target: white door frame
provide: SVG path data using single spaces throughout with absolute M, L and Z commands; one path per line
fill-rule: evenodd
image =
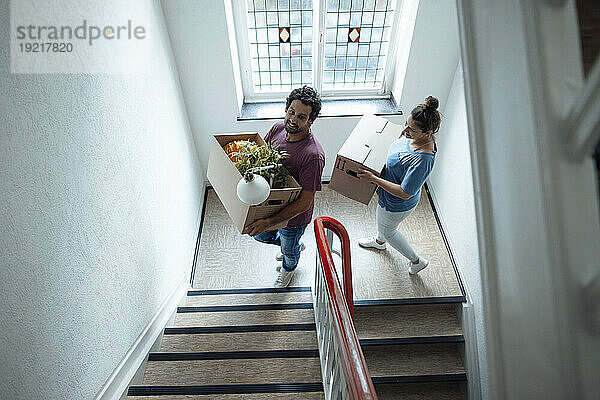
M 600 369 L 600 343 L 597 298 L 600 264 L 600 221 L 595 171 L 590 155 L 600 132 L 599 68 L 597 63 L 587 83 L 583 80 L 576 8 L 574 0 L 457 0 L 462 59 L 465 79 L 465 86 L 483 288 L 490 399 L 558 399 L 567 398 L 590 399 L 598 394 L 593 380 Z

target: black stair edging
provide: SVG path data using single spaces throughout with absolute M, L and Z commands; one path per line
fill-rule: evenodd
M 193 287 L 198 258 L 200 247 L 201 237 L 203 229 L 204 221 L 206 212 L 206 208 L 208 195 L 208 190 L 209 189 L 205 188 L 202 207 L 200 223 L 199 224 L 197 238 L 195 246 L 194 255 L 192 265 L 190 280 L 190 287 L 194 288 Z
M 181 306 L 177 308 L 177 313 L 213 312 L 249 311 L 281 310 L 300 309 L 313 309 L 313 302 L 309 303 L 289 303 L 267 304 L 239 305 L 229 305 L 207 306 Z
M 262 393 L 284 393 L 307 392 L 323 392 L 323 386 L 321 382 L 316 383 L 285 383 L 263 384 L 213 385 L 192 385 L 170 386 L 145 386 L 141 385 L 131 386 L 128 391 L 128 396 L 172 395 L 188 395 L 221 394 L 239 394 Z
M 218 352 L 155 352 L 149 354 L 148 361 L 173 361 L 196 360 L 221 360 L 244 359 L 259 359 L 282 358 L 290 359 L 293 358 L 319 358 L 319 353 L 318 349 L 311 349 L 309 350 L 276 350 L 254 351 L 240 351 Z
M 307 323 L 305 324 L 285 324 L 263 325 L 224 326 L 208 327 L 175 327 L 165 328 L 164 334 L 168 335 L 173 334 L 202 334 L 225 333 L 239 333 L 262 332 L 287 331 L 316 331 L 316 323 Z
M 467 381 L 467 377 L 466 373 L 457 373 L 453 374 L 444 374 L 424 375 L 402 376 L 372 377 L 373 384 L 408 383 L 438 382 L 463 381 Z
M 187 294 L 189 296 L 218 295 L 237 294 L 248 294 L 271 293 L 281 293 L 304 292 L 311 292 L 311 287 L 286 287 L 284 288 L 254 288 L 232 289 L 211 289 L 193 290 L 189 290 Z
M 465 341 L 465 340 L 463 335 L 446 335 L 444 336 L 435 336 L 413 337 L 397 338 L 375 339 L 359 339 L 360 347 L 379 346 L 398 345 L 421 344 L 450 343 L 460 343 Z
M 466 296 L 447 296 L 445 297 L 414 298 L 388 299 L 364 300 L 354 300 L 354 306 L 357 307 L 373 306 L 396 305 L 409 305 L 432 304 L 458 304 L 466 301 Z
M 430 191 L 427 182 L 424 185 L 427 196 L 433 212 L 434 216 L 442 237 L 445 246 L 447 251 L 457 279 L 462 295 L 465 300 L 462 301 L 466 303 L 466 293 L 462 279 L 460 274 L 451 248 L 449 242 L 442 225 Z

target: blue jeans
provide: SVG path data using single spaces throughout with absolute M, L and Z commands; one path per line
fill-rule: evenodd
M 307 226 L 292 228 L 282 228 L 277 230 L 267 231 L 255 236 L 254 239 L 260 242 L 280 246 L 283 257 L 283 268 L 288 271 L 292 271 L 296 268 L 299 261 L 301 251 L 300 248 L 300 240 Z

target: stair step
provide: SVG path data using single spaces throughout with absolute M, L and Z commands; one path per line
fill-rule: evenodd
M 323 392 L 303 392 L 299 393 L 268 393 L 246 394 L 221 394 L 217 395 L 213 394 L 205 395 L 182 395 L 142 396 L 128 396 L 126 400 L 324 400 L 325 398 Z
M 165 335 L 172 334 L 201 334 L 224 333 L 255 332 L 295 331 L 316 331 L 316 324 L 314 323 L 295 324 L 251 325 L 245 325 L 202 327 L 195 326 L 189 327 L 167 327 L 164 331 Z
M 379 400 L 423 400 L 427 399 L 446 400 L 466 400 L 466 386 L 464 382 L 431 382 L 429 383 L 414 383 L 392 384 L 376 384 L 375 387 Z
M 177 308 L 177 313 L 196 312 L 214 312 L 237 311 L 247 311 L 270 310 L 299 309 L 312 309 L 314 306 L 310 303 L 299 303 L 277 304 L 261 304 L 239 305 L 221 305 L 199 306 L 181 306 Z
M 462 335 L 462 330 L 457 315 L 455 304 L 423 304 L 418 305 L 374 306 L 363 306 L 355 308 L 355 325 L 359 339 L 378 339 L 391 338 L 445 336 Z
M 465 340 L 463 335 L 451 335 L 447 336 L 428 336 L 410 337 L 396 338 L 374 339 L 359 339 L 360 347 L 373 346 L 389 345 L 410 344 L 440 343 L 464 343 Z
M 307 292 L 311 292 L 311 288 L 307 286 L 289 286 L 291 287 L 279 288 L 270 287 L 268 288 L 255 288 L 221 289 L 191 289 L 187 292 L 189 296 L 200 295 L 200 296 L 205 295 L 214 295 L 237 294 L 242 294 L 275 293 Z
M 185 306 L 200 306 L 223 305 L 245 305 L 268 304 L 312 303 L 312 294 L 309 292 L 285 292 L 281 293 L 266 293 L 234 294 L 212 295 L 188 295 L 185 300 Z
M 153 352 L 149 354 L 148 361 L 171 361 L 194 360 L 214 360 L 237 359 L 261 359 L 284 358 L 306 358 L 319 357 L 319 353 L 317 349 L 310 349 L 306 350 L 278 350 L 256 351 L 233 351 L 217 352 L 213 351 L 207 352 Z
M 231 333 L 191 334 L 164 334 L 160 351 L 163 352 L 194 352 L 247 350 L 252 351 L 281 350 L 294 350 L 317 349 L 316 331 L 276 331 L 274 332 L 253 332 Z
M 320 361 L 318 357 L 308 357 L 305 358 L 238 359 L 202 360 L 168 361 L 148 361 L 142 385 L 215 385 L 252 384 L 321 383 Z
M 363 351 L 371 377 L 381 383 L 411 380 L 420 380 L 420 377 L 433 376 L 450 376 L 452 380 L 466 373 L 462 362 L 457 343 L 438 343 L 436 344 L 419 344 L 384 346 L 366 346 Z M 431 380 L 429 377 L 422 380 Z
M 215 399 L 232 400 L 245 399 L 255 400 L 264 399 L 274 399 L 272 400 L 284 399 L 301 400 L 299 399 L 315 400 L 324 398 L 323 388 L 321 383 L 289 383 L 287 384 L 259 384 L 237 385 L 222 385 L 150 386 L 130 386 L 128 393 L 128 399 L 148 400 Z
M 312 309 L 284 309 L 280 310 L 237 311 L 211 312 L 178 312 L 175 318 L 174 327 L 207 327 L 230 326 L 253 325 L 301 324 L 314 323 L 314 313 Z

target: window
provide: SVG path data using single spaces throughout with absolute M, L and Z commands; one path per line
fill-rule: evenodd
M 396 0 L 252 0 L 234 1 L 237 5 L 235 19 L 242 80 L 246 100 L 274 99 L 296 87 L 307 84 L 313 86 L 325 97 L 342 97 L 346 95 L 371 97 L 384 95 L 388 92 L 386 85 L 390 77 L 388 58 L 393 59 L 390 42 L 393 35 Z

